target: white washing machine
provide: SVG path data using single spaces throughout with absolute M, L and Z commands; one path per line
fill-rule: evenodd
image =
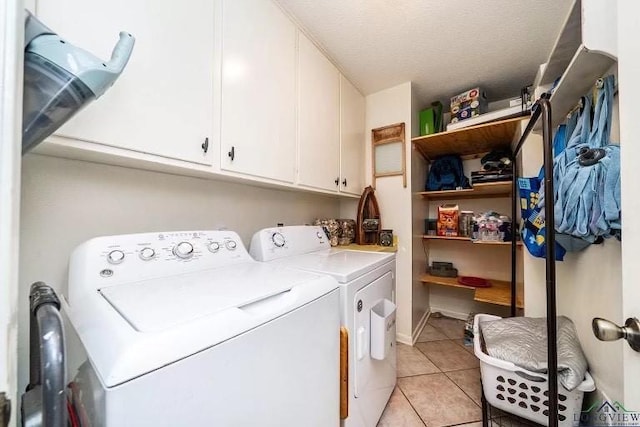
M 74 405 L 84 426 L 274 426 L 339 426 L 339 294 L 337 281 L 327 276 L 256 262 L 249 255 L 236 233 L 228 231 L 194 231 L 138 234 L 95 238 L 79 246 L 71 255 L 68 291 L 62 303 L 66 321 L 69 370 Z
M 288 226 L 264 229 L 254 234 L 250 247 L 250 253 L 257 261 L 268 261 L 270 265 L 293 267 L 304 271 L 329 274 L 340 282 L 340 304 L 341 322 L 349 331 L 348 395 L 348 415 L 342 422 L 343 427 L 375 427 L 396 384 L 395 313 L 395 253 L 368 252 L 331 248 L 326 235 L 321 227 L 307 226 Z

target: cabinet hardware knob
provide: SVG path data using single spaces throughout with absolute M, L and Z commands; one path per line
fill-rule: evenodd
M 201 147 L 204 153 L 206 154 L 208 151 L 209 142 L 209 138 L 207 137 L 206 137 L 204 142 L 202 143 Z
M 337 177 L 334 182 L 335 182 L 335 185 L 338 186 L 339 186 L 339 177 Z
M 235 148 L 236 147 L 232 146 L 230 152 L 229 150 L 228 155 L 232 162 L 235 158 Z
M 343 179 L 342 183 L 345 188 L 347 185 L 347 181 L 346 179 L 347 178 Z

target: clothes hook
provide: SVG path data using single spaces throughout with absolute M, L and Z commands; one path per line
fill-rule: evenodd
M 604 80 L 603 78 L 599 78 L 596 80 L 595 87 L 598 89 L 602 89 L 604 85 Z

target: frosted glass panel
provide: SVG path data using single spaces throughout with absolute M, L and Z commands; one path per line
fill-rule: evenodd
M 403 174 L 403 165 L 402 161 L 403 153 L 403 142 L 399 141 L 397 142 L 374 145 L 375 155 L 375 169 L 374 174 L 379 175 L 394 174 L 392 173 Z

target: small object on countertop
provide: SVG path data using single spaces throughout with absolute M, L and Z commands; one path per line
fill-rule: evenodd
M 487 280 L 483 278 L 476 277 L 470 276 L 462 276 L 458 278 L 458 283 L 467 286 L 479 288 L 483 288 L 492 287 L 491 283 Z
M 375 218 L 367 218 L 363 220 L 363 229 L 368 232 L 375 231 L 377 231 L 379 226 L 379 219 Z
M 384 229 L 380 231 L 379 244 L 382 246 L 392 246 L 393 244 L 393 230 L 389 229 Z
M 359 202 L 357 212 L 356 243 L 360 245 L 367 245 L 376 244 L 378 241 L 381 222 L 380 210 L 375 196 L 373 187 L 369 186 L 364 189 L 364 190 Z M 376 229 L 372 229 L 374 225 Z M 365 221 L 367 222 L 365 227 Z
M 352 219 L 337 219 L 340 228 L 339 239 L 339 245 L 349 245 L 355 241 L 356 227 L 356 221 Z

